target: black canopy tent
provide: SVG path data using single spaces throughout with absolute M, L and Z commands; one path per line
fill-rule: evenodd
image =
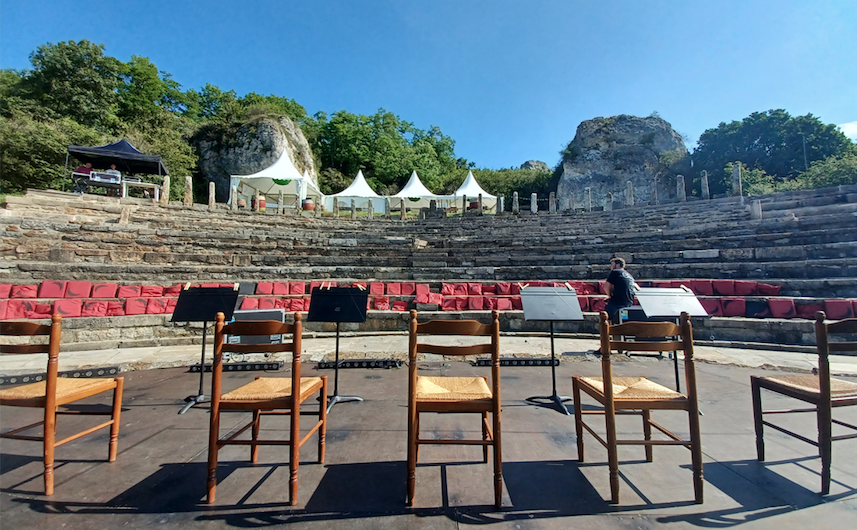
M 167 175 L 168 172 L 160 156 L 156 155 L 147 155 L 142 153 L 126 140 L 122 140 L 108 145 L 92 147 L 80 146 L 68 146 L 68 152 L 66 160 L 66 172 L 68 168 L 68 155 L 72 155 L 83 163 L 90 162 L 97 168 L 107 168 L 111 164 L 115 164 L 123 174 L 136 173 Z

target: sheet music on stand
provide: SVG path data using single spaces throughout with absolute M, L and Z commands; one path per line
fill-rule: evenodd
M 365 322 L 367 317 L 368 290 L 352 287 L 317 287 L 312 290 L 309 311 L 307 321 L 328 322 L 336 322 L 336 339 L 334 373 L 334 391 L 328 402 L 328 413 L 335 404 L 343 402 L 364 401 L 360 396 L 346 396 L 338 394 L 339 344 L 340 322 Z
M 552 396 L 534 396 L 525 399 L 529 402 L 536 404 L 550 404 L 566 415 L 570 414 L 563 402 L 572 400 L 571 396 L 558 396 L 556 386 L 556 360 L 554 344 L 554 321 L 563 321 L 583 320 L 583 314 L 574 288 L 568 287 L 526 287 L 520 290 L 525 320 L 534 321 L 550 321 L 552 385 Z

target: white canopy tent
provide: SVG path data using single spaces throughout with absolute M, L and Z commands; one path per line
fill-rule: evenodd
M 352 183 L 343 191 L 325 197 L 325 206 L 328 211 L 333 211 L 334 201 L 339 201 L 340 208 L 351 208 L 351 199 L 354 199 L 357 207 L 362 208 L 368 207 L 369 201 L 372 201 L 374 212 L 383 212 L 385 208 L 384 198 L 380 196 L 370 187 L 361 170 L 359 170 L 357 175 Z
M 437 200 L 444 199 L 444 196 L 437 195 L 426 188 L 423 184 L 414 169 L 409 180 L 403 188 L 397 193 L 390 197 L 393 199 L 408 200 L 407 205 L 408 208 L 415 208 L 428 207 L 431 199 Z M 399 206 L 396 201 L 392 201 L 394 208 Z
M 280 156 L 270 167 L 250 175 L 231 175 L 228 204 L 231 204 L 233 199 L 245 199 L 249 205 L 251 198 L 258 192 L 266 197 L 266 202 L 271 206 L 275 206 L 280 192 L 284 194 L 284 202 L 286 207 L 300 208 L 302 200 L 308 198 L 320 203 L 324 196 L 306 172 L 303 176 L 297 170 L 289 157 L 288 152 L 284 150 Z M 232 197 L 232 187 L 237 187 L 238 198 Z
M 488 210 L 495 209 L 497 202 L 497 197 L 488 193 L 481 188 L 471 171 L 469 171 L 462 185 L 453 193 L 451 197 L 460 201 L 466 198 L 472 201 L 476 201 L 481 193 L 483 201 L 483 207 Z

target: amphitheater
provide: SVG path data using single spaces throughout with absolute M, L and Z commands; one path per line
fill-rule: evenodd
M 458 318 L 487 318 L 491 309 L 501 310 L 503 332 L 545 331 L 546 323 L 524 321 L 519 292 L 522 286 L 571 284 L 579 293 L 585 321 L 557 323 L 557 331 L 575 334 L 595 334 L 597 313 L 605 304 L 600 282 L 607 276 L 610 257 L 621 256 L 641 286 L 689 286 L 712 317 L 695 320 L 695 340 L 715 344 L 787 345 L 812 351 L 814 312 L 823 309 L 834 320 L 854 315 L 857 301 L 857 185 L 833 188 L 772 194 L 755 198 L 761 205 L 761 218 L 751 215 L 750 199 L 738 197 L 569 214 L 471 215 L 430 220 L 408 220 L 282 215 L 231 211 L 224 206 L 160 204 L 140 199 L 121 199 L 31 190 L 23 197 L 8 196 L 1 216 L 3 261 L 0 265 L 0 318 L 46 318 L 55 311 L 64 314 L 64 349 L 83 350 L 188 344 L 201 341 L 201 326 L 170 322 L 170 314 L 182 285 L 242 285 L 242 308 L 308 310 L 310 289 L 321 284 L 362 285 L 370 291 L 369 320 L 352 331 L 405 331 L 407 309 Z M 331 330 L 320 323 L 309 323 L 309 331 Z

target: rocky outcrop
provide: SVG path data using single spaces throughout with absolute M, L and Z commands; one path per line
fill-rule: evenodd
M 657 195 L 662 203 L 673 199 L 676 193 L 674 174 L 680 172 L 688 159 L 688 152 L 680 135 L 674 131 L 669 123 L 657 116 L 643 118 L 625 115 L 606 118 L 597 118 L 582 122 L 578 127 L 575 137 L 563 153 L 561 173 L 557 186 L 557 198 L 560 205 L 564 205 L 572 195 L 578 208 L 584 206 L 585 187 L 591 190 L 593 207 L 602 206 L 608 194 L 612 193 L 615 205 L 621 205 L 626 192 L 628 181 L 632 183 L 636 203 L 651 202 L 653 181 L 657 177 Z
M 520 169 L 531 170 L 536 170 L 548 172 L 550 171 L 550 167 L 544 162 L 536 160 L 530 160 L 523 163 L 520 167 Z
M 194 140 L 199 153 L 199 166 L 204 178 L 208 182 L 215 182 L 217 202 L 226 202 L 230 175 L 251 174 L 262 170 L 274 163 L 285 150 L 297 169 L 302 175 L 306 170 L 318 186 L 318 178 L 310 147 L 298 124 L 287 117 L 263 117 L 241 126 L 236 130 L 206 130 Z

